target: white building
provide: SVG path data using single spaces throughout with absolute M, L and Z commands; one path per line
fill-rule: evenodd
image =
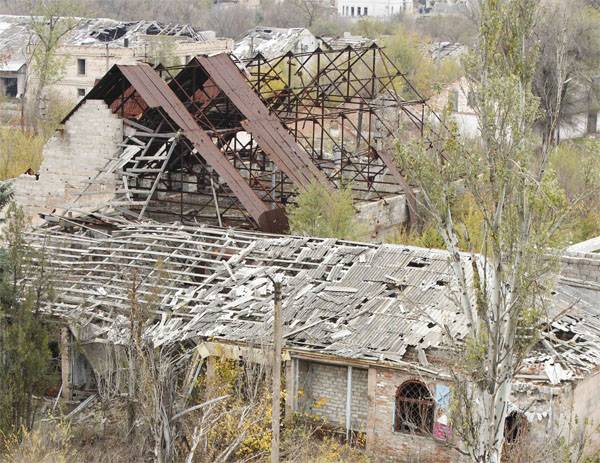
M 375 17 L 379 18 L 390 17 L 401 14 L 413 14 L 415 11 L 414 0 L 338 0 L 337 5 L 338 14 L 343 17 L 357 18 L 364 17 Z
M 211 31 L 200 31 L 189 25 L 163 24 L 152 21 L 122 22 L 110 19 L 98 18 L 86 19 L 82 18 L 75 29 L 63 38 L 56 52 L 64 66 L 60 80 L 49 85 L 47 90 L 67 100 L 78 100 L 115 64 L 133 64 L 140 61 L 153 62 L 160 58 L 171 62 L 162 64 L 184 64 L 196 54 L 210 54 L 231 51 L 233 44 L 232 40 L 219 38 Z M 31 25 L 31 18 L 27 16 L 0 15 L 0 97 L 19 98 L 35 85 L 35 78 L 27 74 L 31 48 L 26 45 L 32 40 Z

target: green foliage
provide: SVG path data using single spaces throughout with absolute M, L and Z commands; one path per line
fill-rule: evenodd
M 550 166 L 556 178 L 556 182 L 564 192 L 568 202 L 575 205 L 573 212 L 561 227 L 561 232 L 565 241 L 576 243 L 600 235 L 600 204 L 597 199 L 600 192 L 600 140 L 585 139 L 574 142 L 570 141 L 561 143 L 553 153 L 550 159 Z
M 4 444 L 4 449 L 0 449 L 3 463 L 75 463 L 82 460 L 77 459 L 77 453 L 72 444 L 71 424 L 65 421 L 59 422 L 52 422 L 49 429 L 37 429 L 33 431 L 24 430 L 21 436 L 10 436 Z
M 0 180 L 14 178 L 24 173 L 30 168 L 34 171 L 38 171 L 42 160 L 42 150 L 45 142 L 43 137 L 30 131 L 24 131 L 17 129 L 0 129 Z
M 33 99 L 27 108 L 29 115 L 29 122 L 39 133 L 40 129 L 40 124 L 43 102 L 47 87 L 57 82 L 63 78 L 65 65 L 68 56 L 58 53 L 63 38 L 79 25 L 83 14 L 79 3 L 68 0 L 50 0 L 36 3 L 31 13 L 30 24 L 32 48 L 30 62 L 30 85 L 34 88 Z
M 2 280 L 0 284 L 0 431 L 6 436 L 20 432 L 24 429 L 31 429 L 36 411 L 34 396 L 44 393 L 50 379 L 48 339 L 48 330 L 43 322 L 39 311 L 42 304 L 53 297 L 43 254 L 34 251 L 27 245 L 24 233 L 27 222 L 21 209 L 13 203 L 8 208 L 4 237 L 7 246 L 2 264 Z
M 341 239 L 357 239 L 361 234 L 361 228 L 356 221 L 351 189 L 347 187 L 342 188 L 333 192 L 329 192 L 322 185 L 312 185 L 308 190 L 297 197 L 297 205 L 288 207 L 288 214 L 290 229 L 293 234 L 321 237 L 329 237 Z
M 393 35 L 382 38 L 381 43 L 386 48 L 386 53 L 393 63 L 405 74 L 407 78 L 421 95 L 429 97 L 438 92 L 446 85 L 457 79 L 464 73 L 459 63 L 449 58 L 438 61 L 434 61 L 427 50 L 429 39 L 417 33 L 400 26 Z M 410 90 L 405 88 L 404 93 L 410 93 Z

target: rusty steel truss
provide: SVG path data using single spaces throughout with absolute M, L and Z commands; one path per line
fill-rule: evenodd
M 356 202 L 374 201 L 400 194 L 407 195 L 411 219 L 416 218 L 414 193 L 393 161 L 396 140 L 422 135 L 425 103 L 405 77 L 376 45 L 368 48 L 291 54 L 269 61 L 259 55 L 246 62 L 237 62 L 229 55 L 197 56 L 184 66 L 152 68 L 146 64 L 114 66 L 84 99 L 101 99 L 123 119 L 126 129 L 119 153 L 98 175 L 116 175 L 119 182 L 115 197 L 108 206 L 131 218 L 151 217 L 166 222 L 177 220 L 183 223 L 211 223 L 256 228 L 266 231 L 284 231 L 287 226 L 285 210 L 297 194 L 317 183 L 330 190 L 344 186 L 351 186 Z

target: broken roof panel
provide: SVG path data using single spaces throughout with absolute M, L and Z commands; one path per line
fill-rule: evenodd
M 409 352 L 452 348 L 447 335 L 460 342 L 467 335 L 467 319 L 451 302 L 452 292 L 458 290 L 452 280 L 446 252 L 394 245 L 374 245 L 313 238 L 287 237 L 204 227 L 187 227 L 176 225 L 139 224 L 135 226 L 119 226 L 110 238 L 93 238 L 88 231 L 78 235 L 63 234 L 57 226 L 47 231 L 37 230 L 34 235 L 52 251 L 51 259 L 61 276 L 55 282 L 60 298 L 45 310 L 74 324 L 88 319 L 99 335 L 82 341 L 102 341 L 111 335 L 111 342 L 124 342 L 128 332 L 127 315 L 131 270 L 136 269 L 140 284 L 140 297 L 159 294 L 161 302 L 155 309 L 155 321 L 145 331 L 157 344 L 179 342 L 187 339 L 199 342 L 209 339 L 240 343 L 268 343 L 272 335 L 272 300 L 269 274 L 284 275 L 284 315 L 286 348 L 303 352 L 376 362 L 405 363 Z M 567 306 L 571 309 L 559 317 L 543 336 L 543 342 L 552 346 L 535 352 L 528 361 L 550 372 L 549 380 L 555 380 L 559 372 L 546 366 L 549 357 L 571 372 L 566 376 L 593 371 L 600 363 L 600 307 L 597 302 L 600 288 L 582 287 L 563 281 L 557 286 L 552 303 L 553 313 L 561 313 Z M 429 265 L 414 268 L 411 263 L 426 261 Z M 162 277 L 158 278 L 155 269 L 160 261 Z

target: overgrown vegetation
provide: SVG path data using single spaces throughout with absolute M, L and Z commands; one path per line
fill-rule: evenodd
M 8 208 L 6 225 L 3 237 L 6 245 L 2 261 L 2 280 L 0 286 L 0 439 L 10 437 L 32 429 L 39 407 L 35 397 L 43 395 L 47 386 L 51 383 L 50 354 L 48 346 L 48 328 L 41 317 L 40 309 L 44 302 L 53 297 L 52 289 L 48 282 L 48 270 L 45 265 L 43 254 L 32 249 L 28 245 L 24 234 L 27 222 L 21 209 L 13 203 Z M 36 264 L 32 266 L 35 258 Z
M 534 130 L 539 117 L 538 98 L 532 93 L 538 49 L 532 39 L 538 4 L 535 0 L 481 0 L 480 5 L 480 27 L 477 45 L 465 60 L 465 68 L 481 135 L 474 145 L 467 148 L 450 122 L 444 128 L 427 130 L 424 141 L 408 146 L 400 146 L 398 159 L 403 170 L 419 188 L 422 209 L 449 252 L 450 267 L 459 289 L 451 295 L 452 301 L 468 318 L 467 349 L 460 361 L 453 366 L 455 411 L 453 419 L 453 428 L 460 440 L 459 447 L 475 463 L 499 463 L 502 459 L 505 439 L 504 426 L 514 377 L 523 359 L 538 339 L 537 334 L 545 312 L 544 300 L 551 288 L 556 269 L 554 259 L 545 250 L 560 246 L 565 238 L 559 233 L 570 206 L 549 163 L 553 148 L 551 135 L 558 122 L 560 103 L 548 117 L 551 125 L 539 137 Z M 464 197 L 472 198 L 473 208 L 464 210 Z M 470 254 L 461 256 L 461 247 Z
M 333 191 L 329 191 L 321 185 L 314 184 L 306 191 L 297 196 L 297 204 L 287 208 L 291 234 L 322 237 L 330 237 L 342 239 L 357 239 L 364 234 L 364 228 L 356 221 L 356 214 L 353 204 L 352 191 L 350 187 L 346 187 Z

